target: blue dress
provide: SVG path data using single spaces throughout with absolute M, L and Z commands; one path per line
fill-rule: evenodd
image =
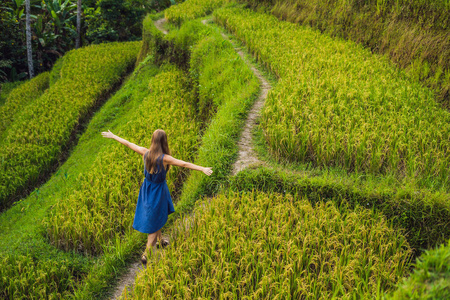
M 169 215 L 175 211 L 166 181 L 166 171 L 164 167 L 160 170 L 159 163 L 163 161 L 164 154 L 157 159 L 157 172 L 151 175 L 145 168 L 145 163 L 144 166 L 144 172 L 145 178 L 141 186 L 138 198 L 135 215 L 133 226 L 134 229 L 144 233 L 153 233 L 161 229 L 167 221 Z M 148 152 L 144 156 L 144 162 L 147 154 Z

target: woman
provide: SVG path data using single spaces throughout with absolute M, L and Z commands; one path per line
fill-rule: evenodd
M 161 246 L 168 245 L 168 240 L 163 240 L 161 236 L 161 229 L 167 221 L 168 215 L 174 212 L 174 208 L 166 181 L 166 173 L 169 169 L 171 165 L 175 166 L 184 167 L 194 170 L 201 171 L 209 176 L 212 174 L 212 169 L 203 167 L 171 157 L 166 134 L 162 129 L 158 129 L 153 133 L 151 142 L 150 149 L 136 145 L 115 135 L 108 130 L 108 132 L 102 132 L 102 137 L 111 138 L 128 147 L 142 156 L 144 161 L 144 171 L 145 179 L 141 186 L 137 203 L 134 221 L 133 228 L 141 232 L 149 234 L 145 252 L 142 256 L 142 262 L 145 264 L 148 260 L 146 254 L 148 250 L 155 248 L 158 240 Z

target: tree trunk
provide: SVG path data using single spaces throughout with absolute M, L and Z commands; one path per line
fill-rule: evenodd
M 81 0 L 77 0 L 77 33 L 76 44 L 76 48 L 79 48 L 81 45 L 81 13 L 82 5 Z
M 26 35 L 27 55 L 28 63 L 29 75 L 30 79 L 34 77 L 34 71 L 32 55 L 31 31 L 30 16 L 30 0 L 26 0 Z

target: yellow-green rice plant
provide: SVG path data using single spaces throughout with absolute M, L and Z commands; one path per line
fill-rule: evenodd
M 90 112 L 111 89 L 120 82 L 121 78 L 134 63 L 139 49 L 140 42 L 131 42 L 129 43 L 112 43 L 90 46 L 68 52 L 64 57 L 59 73 L 59 78 L 44 94 L 17 113 L 13 122 L 9 125 L 0 142 L 0 207 L 4 207 L 12 202 L 13 195 L 18 193 L 29 185 L 34 183 L 54 165 L 71 137 L 72 133 L 81 120 L 87 117 Z
M 426 249 L 431 249 L 450 239 L 450 194 L 441 192 L 432 192 L 423 190 L 419 192 L 415 189 L 405 186 L 395 188 L 379 182 L 366 182 L 362 184 L 354 177 L 337 175 L 324 173 L 319 175 L 314 171 L 302 173 L 295 173 L 290 171 L 263 167 L 253 169 L 246 169 L 229 179 L 228 189 L 241 192 L 257 190 L 269 193 L 274 192 L 296 194 L 306 197 L 313 205 L 317 202 L 332 201 L 338 205 L 343 202 L 356 206 L 362 206 L 373 209 L 381 213 L 395 227 L 407 232 L 406 237 L 416 256 Z
M 143 179 L 143 162 L 141 157 L 121 144 L 105 139 L 104 143 L 110 143 L 109 147 L 103 149 L 98 153 L 94 153 L 97 157 L 89 173 L 81 175 L 79 179 L 81 186 L 78 190 L 73 190 L 64 198 L 59 200 L 51 211 L 46 223 L 47 231 L 52 243 L 63 249 L 73 249 L 87 253 L 95 254 L 102 253 L 104 246 L 117 237 L 121 237 L 131 232 L 134 213 L 140 185 Z M 168 135 L 169 143 L 174 157 L 184 160 L 191 161 L 194 156 L 198 141 L 199 124 L 189 103 L 191 94 L 187 86 L 187 80 L 183 72 L 172 66 L 168 66 L 166 71 L 152 78 L 148 86 L 150 93 L 142 102 L 137 110 L 131 112 L 130 121 L 122 125 L 116 134 L 132 142 L 149 148 L 153 131 L 159 128 L 164 129 Z M 167 180 L 172 196 L 179 194 L 178 188 L 187 173 L 185 169 L 174 167 L 168 173 Z
M 229 2 L 229 0 L 191 0 L 172 6 L 165 11 L 165 17 L 169 22 L 179 26 L 187 20 L 192 20 L 209 14 L 216 8 L 221 7 L 225 3 Z
M 32 256 L 24 255 L 10 255 L 6 256 L 0 255 L 0 299 L 10 300 L 23 299 L 60 299 L 68 297 L 73 291 L 75 287 L 75 283 L 78 279 L 77 276 L 82 274 L 74 274 L 74 264 L 69 261 L 57 261 L 47 260 L 35 261 Z
M 351 171 L 379 174 L 393 173 L 399 178 L 406 178 L 428 187 L 448 189 L 450 164 L 450 114 L 435 103 L 433 93 L 408 77 L 385 58 L 375 55 L 355 43 L 331 38 L 311 29 L 281 21 L 269 15 L 235 7 L 216 10 L 214 14 L 216 20 L 226 27 L 242 40 L 259 61 L 263 63 L 280 78 L 278 86 L 269 93 L 262 115 L 262 125 L 270 152 L 278 159 L 313 162 L 316 166 L 339 166 Z
M 124 299 L 158 299 L 162 298 L 181 299 L 329 299 L 333 298 L 358 299 L 379 298 L 384 292 L 393 288 L 398 280 L 408 271 L 408 262 L 411 251 L 405 238 L 387 224 L 384 218 L 370 210 L 359 208 L 354 210 L 338 209 L 331 203 L 318 203 L 313 207 L 307 199 L 286 195 L 257 193 L 238 194 L 230 193 L 206 200 L 195 208 L 193 223 L 186 218 L 175 222 L 178 234 L 177 238 L 163 256 L 149 262 L 148 267 L 138 275 L 133 291 L 123 293 Z
M 40 97 L 49 86 L 49 72 L 44 72 L 35 77 L 9 92 L 4 105 L 0 107 L 0 139 L 5 130 L 14 120 L 15 115 L 24 109 L 25 106 L 30 104 L 36 99 Z
M 33 262 L 29 270 L 33 275 L 40 272 L 51 274 L 51 284 L 37 276 L 29 276 L 25 279 L 26 273 L 16 272 L 9 272 L 7 276 L 0 276 L 0 290 L 9 294 L 16 289 L 20 280 L 20 293 L 16 292 L 14 298 L 48 298 L 46 297 L 35 297 L 37 291 L 45 289 L 48 295 L 53 294 L 62 294 L 56 298 L 98 299 L 99 295 L 123 267 L 126 261 L 142 244 L 142 235 L 137 234 L 125 236 L 118 236 L 114 244 L 106 249 L 107 254 L 95 258 L 71 251 L 62 251 L 49 244 L 49 240 L 45 233 L 42 222 L 54 204 L 67 196 L 81 189 L 80 174 L 89 174 L 98 155 L 105 155 L 106 150 L 98 151 L 112 146 L 98 133 L 108 128 L 115 132 L 134 118 L 134 112 L 151 91 L 148 86 L 150 78 L 158 74 L 159 68 L 150 63 L 148 58 L 129 76 L 119 91 L 114 94 L 99 110 L 90 121 L 68 159 L 50 179 L 27 197 L 0 215 L 0 257 L 13 256 L 1 262 L 2 270 L 15 270 L 24 264 L 17 263 L 18 259 Z M 52 269 L 56 265 L 60 268 L 67 267 L 68 273 L 59 273 L 57 277 Z M 140 177 L 142 170 L 135 174 Z M 0 299 L 5 298 L 0 295 Z

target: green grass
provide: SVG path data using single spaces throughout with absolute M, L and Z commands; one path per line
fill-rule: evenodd
M 151 266 L 139 274 L 133 290 L 124 294 L 126 299 L 158 299 L 167 297 L 176 299 L 219 298 L 258 299 L 319 299 L 344 298 L 355 299 L 378 298 L 395 286 L 396 281 L 406 273 L 410 251 L 408 244 L 402 235 L 390 227 L 381 215 L 360 207 L 352 210 L 342 206 L 338 208 L 332 203 L 318 203 L 313 207 L 307 198 L 285 195 L 255 192 L 240 194 L 228 193 L 200 202 L 194 211 L 194 220 L 182 219 L 175 223 L 179 235 L 172 246 L 157 260 L 151 261 Z
M 409 299 L 420 300 L 424 299 L 428 300 L 437 299 L 450 299 L 450 239 L 449 242 L 435 249 L 426 252 L 416 263 L 414 272 L 411 276 L 400 283 L 398 289 L 394 292 L 388 295 L 387 299 Z

